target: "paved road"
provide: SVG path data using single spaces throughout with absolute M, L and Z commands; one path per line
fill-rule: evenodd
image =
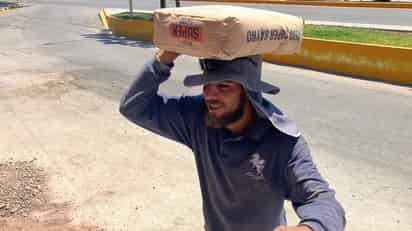
M 168 142 L 146 134 L 141 130 L 136 134 L 136 129 L 118 116 L 116 106 L 121 93 L 133 79 L 133 75 L 148 56 L 152 55 L 154 51 L 150 44 L 135 42 L 113 37 L 101 31 L 97 13 L 100 7 L 127 7 L 112 1 L 33 1 L 33 6 L 0 14 L 0 85 L 1 137 L 7 141 L 0 143 L 0 159 L 23 156 L 27 153 L 47 153 L 43 162 L 55 158 L 53 163 L 48 165 L 56 174 L 54 191 L 63 192 L 58 199 L 70 201 L 76 205 L 76 220 L 90 220 L 110 230 L 170 230 L 172 224 L 180 230 L 194 230 L 201 227 L 199 197 L 192 159 L 188 157 L 175 156 L 175 152 L 189 152 Z M 412 210 L 412 142 L 412 88 L 376 82 L 372 82 L 296 68 L 265 64 L 263 72 L 267 80 L 281 87 L 281 95 L 270 98 L 296 120 L 312 148 L 313 154 L 321 171 L 331 182 L 348 213 L 348 230 L 412 230 L 411 214 Z M 177 63 L 173 78 L 160 89 L 166 94 L 197 93 L 182 87 L 182 76 L 186 73 L 195 73 L 199 71 L 195 59 L 183 56 Z M 47 77 L 56 82 L 25 93 L 30 87 L 30 81 L 40 81 Z M 13 89 L 19 80 L 28 86 L 17 90 Z M 40 93 L 51 94 L 50 98 L 37 98 L 33 96 Z M 16 132 L 21 126 L 28 135 Z M 37 149 L 29 149 L 29 140 Z M 111 187 L 110 191 L 98 191 L 105 187 Z M 83 161 L 88 161 L 90 166 L 82 166 Z M 57 97 L 53 85 L 59 89 Z M 169 159 L 162 157 L 161 149 Z M 140 206 L 132 204 L 139 199 Z M 148 181 L 158 185 L 152 187 Z M 63 174 L 64 169 L 70 176 Z
M 273 10 L 303 17 L 307 20 L 316 21 L 325 21 L 338 22 L 355 23 L 374 24 L 393 25 L 412 26 L 412 9 L 390 9 L 368 8 L 356 8 L 334 7 L 303 6 L 278 5 L 261 4 L 238 4 L 245 6 L 254 7 Z M 190 3 L 186 5 L 192 5 Z
M 412 26 L 412 9 L 391 9 L 369 8 L 353 8 L 331 7 L 301 6 L 276 5 L 262 4 L 237 4 L 240 5 L 274 10 L 304 17 L 306 20 L 340 22 L 351 23 L 374 24 L 408 26 Z M 92 0 L 88 1 L 74 0 L 71 1 L 65 0 L 60 1 L 56 0 L 27 0 L 27 2 L 46 3 L 50 3 L 72 5 L 80 4 L 84 6 L 122 8 L 128 8 L 128 1 L 126 0 L 119 1 L 107 0 Z M 134 0 L 135 9 L 157 9 L 160 5 L 159 0 L 143 1 Z M 182 2 L 182 6 L 205 4 L 225 4 L 223 3 L 204 3 Z M 168 1 L 168 6 L 174 6 L 174 1 Z

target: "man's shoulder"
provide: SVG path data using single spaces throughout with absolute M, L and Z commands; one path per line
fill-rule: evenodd
M 272 148 L 273 147 L 284 148 L 288 147 L 289 149 L 294 147 L 295 144 L 301 139 L 303 139 L 302 135 L 297 136 L 293 136 L 289 135 L 284 132 L 273 126 L 268 129 L 263 138 L 263 142 L 268 144 L 267 145 L 273 144 Z
M 306 141 L 302 134 L 297 137 L 291 136 L 273 127 L 267 130 L 267 131 L 262 139 L 261 145 L 260 149 L 273 159 L 274 155 L 276 160 L 282 163 L 286 163 L 289 160 L 295 158 L 296 155 L 301 152 L 308 152 L 308 146 Z

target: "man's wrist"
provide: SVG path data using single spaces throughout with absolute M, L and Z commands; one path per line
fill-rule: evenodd
M 284 226 L 282 225 L 277 227 L 272 231 L 315 231 L 308 225 L 301 224 L 297 226 Z

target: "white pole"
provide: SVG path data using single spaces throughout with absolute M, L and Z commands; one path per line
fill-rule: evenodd
M 132 13 L 133 13 L 133 0 L 129 0 L 129 12 Z

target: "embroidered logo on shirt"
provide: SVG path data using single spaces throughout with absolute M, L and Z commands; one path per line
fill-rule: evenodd
M 260 154 L 256 153 L 254 154 L 252 154 L 249 160 L 249 161 L 252 166 L 252 170 L 247 172 L 246 173 L 247 176 L 255 180 L 264 180 L 263 170 L 265 166 L 266 161 L 262 158 L 261 158 Z

